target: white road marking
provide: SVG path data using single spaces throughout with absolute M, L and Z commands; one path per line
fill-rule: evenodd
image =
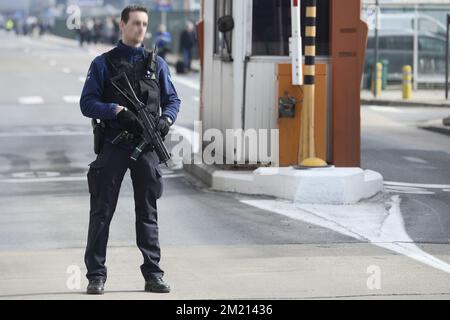
M 389 181 L 385 181 L 384 183 L 385 185 L 394 186 L 414 187 L 422 188 L 435 189 L 449 189 L 450 187 L 450 185 L 438 184 L 429 184 L 409 183 L 399 182 Z
M 404 156 L 405 157 L 401 157 L 404 159 L 411 162 L 416 163 L 424 164 L 428 164 L 428 161 L 427 161 L 423 159 L 414 157 L 410 157 Z
M 396 252 L 450 274 L 450 265 L 425 252 L 417 246 L 405 231 L 403 218 L 400 209 L 400 196 L 392 196 L 391 201 L 387 203 L 391 207 L 387 212 L 384 203 L 364 203 L 356 205 L 345 205 L 341 206 L 331 205 L 315 205 L 295 204 L 291 202 L 280 200 L 241 200 L 241 202 L 260 209 L 274 212 L 294 219 L 299 220 L 326 228 L 354 238 L 362 241 L 366 241 L 380 247 Z
M 425 189 L 420 188 L 406 187 L 391 187 L 387 186 L 389 187 L 385 187 L 385 191 L 391 193 L 413 194 L 423 194 L 432 195 L 436 193 Z
M 23 179 L 26 178 L 32 179 L 39 178 L 52 178 L 60 176 L 60 173 L 58 172 L 54 172 L 36 171 L 32 171 L 30 172 L 20 172 L 12 174 L 12 177 L 15 178 Z
M 371 109 L 373 111 L 381 112 L 398 113 L 404 113 L 404 110 L 399 110 L 398 108 L 390 107 L 384 107 L 374 106 L 370 106 L 369 109 Z
M 19 177 L 13 178 L 0 179 L 0 183 L 38 183 L 61 182 L 72 182 L 87 181 L 86 175 L 77 177 L 57 177 L 59 176 L 51 177 L 41 177 L 31 178 L 29 177 L 25 178 L 25 176 L 31 176 L 31 173 L 28 173 L 22 178 Z M 169 175 L 163 175 L 163 179 L 172 179 L 177 178 L 184 177 L 184 174 L 171 174 Z
M 39 178 L 13 179 L 0 179 L 0 183 L 33 183 L 52 182 L 67 182 L 86 181 L 88 177 L 55 177 L 53 178 Z
M 59 136 L 88 136 L 92 135 L 92 130 L 88 130 L 86 131 L 53 131 L 31 132 L 0 132 L 0 138 L 21 137 L 38 137 Z
M 163 179 L 170 179 L 183 177 L 186 175 L 182 174 L 174 174 L 164 175 L 163 173 Z
M 173 81 L 178 83 L 179 84 L 183 85 L 195 90 L 200 90 L 200 86 L 198 82 L 184 78 L 176 76 L 173 76 L 171 77 Z
M 445 189 L 442 191 L 446 192 L 450 192 L 450 189 Z
M 22 104 L 43 104 L 44 102 L 43 98 L 39 96 L 28 96 L 26 97 L 20 97 L 19 99 L 19 103 Z
M 63 98 L 64 102 L 69 103 L 79 103 L 80 99 L 80 96 L 74 95 L 69 95 L 67 96 L 63 96 Z

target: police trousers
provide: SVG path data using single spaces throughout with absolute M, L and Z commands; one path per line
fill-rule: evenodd
M 111 220 L 116 209 L 121 184 L 126 172 L 130 169 L 134 194 L 136 221 L 135 221 L 137 245 L 143 255 L 144 261 L 141 267 L 141 272 L 146 280 L 150 275 L 163 276 L 164 272 L 159 265 L 161 255 L 160 250 L 157 217 L 157 200 L 161 197 L 163 189 L 162 176 L 159 166 L 159 160 L 154 150 L 145 150 L 136 162 L 130 159 L 131 152 L 106 142 L 101 152 L 91 164 L 87 175 L 90 198 L 90 215 L 87 244 L 85 254 L 85 262 L 87 269 L 86 275 L 89 280 L 100 279 L 107 280 L 107 269 L 105 265 L 107 245 Z

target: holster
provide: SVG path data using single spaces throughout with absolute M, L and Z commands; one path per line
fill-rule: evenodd
M 91 123 L 92 123 L 94 138 L 94 150 L 95 154 L 99 155 L 103 147 L 105 139 L 105 132 L 106 128 L 104 122 L 100 121 L 101 122 L 97 122 L 97 119 L 92 119 Z

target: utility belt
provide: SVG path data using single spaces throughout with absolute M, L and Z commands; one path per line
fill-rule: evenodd
M 99 155 L 105 143 L 105 139 L 111 140 L 114 145 L 118 145 L 122 143 L 138 143 L 139 137 L 133 134 L 123 130 L 113 129 L 107 126 L 106 126 L 105 122 L 96 120 L 97 119 L 92 119 L 91 123 L 93 128 L 94 140 L 94 150 L 95 154 Z
M 97 119 L 92 119 L 92 124 L 94 136 L 94 151 L 96 155 L 100 154 L 104 144 L 106 138 L 110 139 L 113 145 L 128 144 L 136 145 L 141 142 L 142 138 L 139 134 L 134 134 L 129 132 L 125 130 L 114 129 L 107 126 L 104 121 L 97 122 Z M 150 149 L 154 149 L 152 146 Z

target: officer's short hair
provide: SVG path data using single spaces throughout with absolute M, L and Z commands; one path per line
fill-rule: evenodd
M 148 16 L 148 11 L 146 7 L 139 5 L 130 5 L 126 7 L 125 7 L 122 12 L 121 15 L 121 20 L 125 22 L 126 23 L 128 22 L 130 13 L 133 12 L 139 11 L 140 12 L 145 12 Z

